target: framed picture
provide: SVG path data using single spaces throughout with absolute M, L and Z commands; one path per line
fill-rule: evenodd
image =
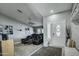
M 7 30 L 8 30 L 8 25 L 6 25 L 4 29 Z
M 9 34 L 13 34 L 13 26 L 10 26 L 9 24 Z
M 5 25 L 3 31 L 4 34 L 9 34 L 9 26 L 7 25 Z
M 4 33 L 3 32 L 3 25 L 0 25 L 0 34 Z
M 29 28 L 25 28 L 26 31 L 30 29 Z

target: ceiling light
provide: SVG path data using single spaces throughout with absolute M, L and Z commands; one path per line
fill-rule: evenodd
M 50 10 L 50 13 L 53 13 L 54 11 L 55 10 Z

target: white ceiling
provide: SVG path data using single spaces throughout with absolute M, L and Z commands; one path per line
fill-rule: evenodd
M 21 3 L 13 3 L 15 4 L 12 3 L 8 4 L 10 3 L 6 4 L 1 4 L 0 2 L 0 13 L 4 14 L 15 19 L 27 24 L 29 21 L 28 19 L 31 18 L 33 20 L 30 20 L 36 24 L 34 25 L 40 25 L 42 20 L 42 16 L 36 11 L 36 13 L 33 12 L 33 10 L 31 10 L 29 6 L 27 4 Z M 24 13 L 20 13 L 16 10 L 19 9 Z
M 37 4 L 39 3 L 33 3 L 35 4 L 30 4 L 37 9 L 40 13 L 42 16 L 46 16 L 51 14 L 50 11 L 51 10 L 55 11 L 52 13 L 56 13 L 64 11 L 69 10 L 72 8 L 72 4 L 70 3 L 41 3 Z
M 63 11 L 70 10 L 72 6 L 72 4 L 68 3 L 29 3 L 31 4 L 25 3 L 0 3 L 0 13 L 4 14 L 10 17 L 22 22 L 26 24 L 28 24 L 29 21 L 28 20 L 29 18 L 33 19 L 31 21 L 36 24 L 32 25 L 35 26 L 36 25 L 37 26 L 42 25 L 42 17 L 45 16 L 52 14 L 50 12 L 50 10 L 54 10 L 54 13 L 62 12 Z M 16 10 L 19 9 L 24 13 L 20 13 Z

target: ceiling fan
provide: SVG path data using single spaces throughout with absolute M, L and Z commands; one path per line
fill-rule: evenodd
M 28 25 L 32 26 L 36 23 L 34 23 L 30 20 L 32 20 L 29 16 L 28 21 L 29 19 L 28 24 Z

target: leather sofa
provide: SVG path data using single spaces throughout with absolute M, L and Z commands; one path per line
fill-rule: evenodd
M 31 44 L 38 45 L 42 43 L 43 43 L 43 34 L 33 34 L 29 36 L 28 36 L 25 38 L 21 39 L 21 43 L 24 44 Z

